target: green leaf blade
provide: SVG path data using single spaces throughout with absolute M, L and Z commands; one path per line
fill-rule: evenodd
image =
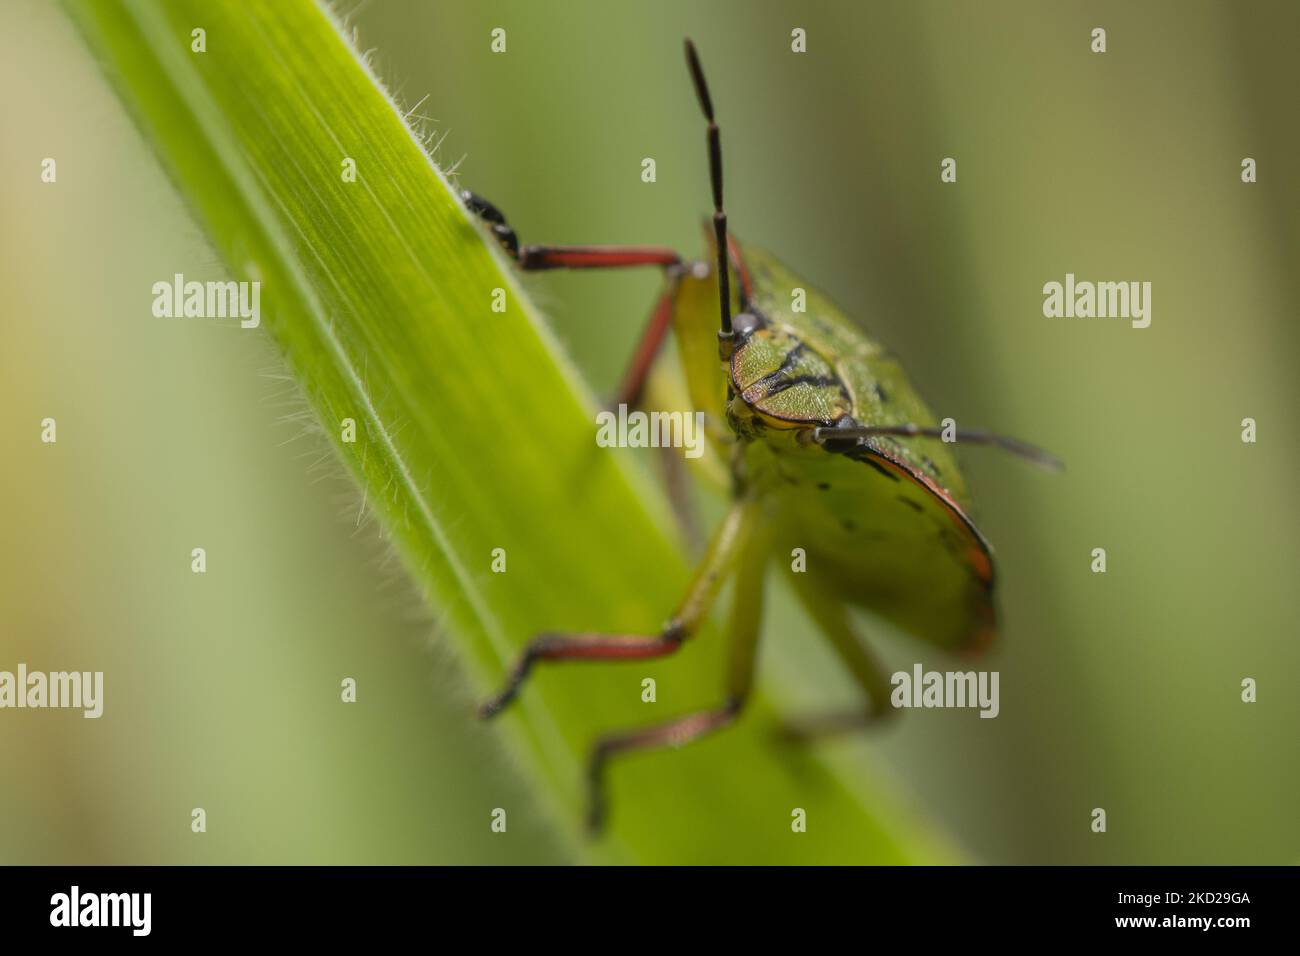
M 527 637 L 543 629 L 654 631 L 670 612 L 689 578 L 683 557 L 665 534 L 666 509 L 627 455 L 594 445 L 593 400 L 554 342 L 515 278 L 470 222 L 450 186 L 325 9 L 306 0 L 259 4 L 186 0 L 70 0 L 68 7 L 234 278 L 262 282 L 261 312 L 334 446 L 391 536 L 481 690 L 494 684 Z M 663 702 L 650 706 L 639 701 L 640 670 L 623 666 L 542 669 L 503 724 L 555 820 L 594 858 L 648 862 L 924 862 L 950 858 L 947 850 L 873 783 L 808 753 L 793 755 L 774 746 L 763 732 L 770 710 L 761 698 L 739 728 L 684 750 L 628 760 L 613 767 L 611 839 L 595 846 L 580 840 L 582 761 L 595 734 L 715 703 L 722 682 L 717 636 L 709 628 L 674 660 L 653 666 Z M 792 834 L 789 813 L 796 805 L 809 811 L 809 832 Z M 206 29 L 207 52 L 190 52 L 190 30 Z M 494 548 L 506 549 L 507 573 L 489 571 Z M 344 418 L 357 421 L 356 444 L 339 439 Z M 491 312 L 491 296 L 498 287 L 506 291 L 506 312 Z M 357 182 L 341 178 L 344 157 L 356 160 Z

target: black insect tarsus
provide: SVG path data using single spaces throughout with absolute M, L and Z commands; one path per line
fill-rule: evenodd
M 506 220 L 504 214 L 494 204 L 482 197 L 468 190 L 462 190 L 461 195 L 462 200 L 470 211 L 489 223 L 498 224 L 504 224 Z
M 490 225 L 493 234 L 512 258 L 519 260 L 519 245 L 517 235 L 499 208 L 489 201 L 468 190 L 464 190 L 461 194 L 462 200 L 470 211 Z

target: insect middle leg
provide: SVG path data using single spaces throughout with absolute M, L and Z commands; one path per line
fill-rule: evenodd
M 752 686 L 762 614 L 765 569 L 768 556 L 768 543 L 762 532 L 756 532 L 745 543 L 738 561 L 732 612 L 728 624 L 728 645 L 729 657 L 726 698 L 720 706 L 684 715 L 656 725 L 608 734 L 598 739 L 593 749 L 588 768 L 588 828 L 594 832 L 601 830 L 605 815 L 604 779 L 608 762 L 615 755 L 668 746 L 678 747 L 731 724 L 737 719 L 749 696 Z
M 676 651 L 699 627 L 725 581 L 730 575 L 755 522 L 755 504 L 750 498 L 736 500 L 711 539 L 704 557 L 694 573 L 686 594 L 674 615 L 658 634 L 644 635 L 596 633 L 543 633 L 533 638 L 509 673 L 501 691 L 480 706 L 479 713 L 485 718 L 494 716 L 513 700 L 537 661 L 608 660 L 637 660 L 665 656 Z
M 828 640 L 855 682 L 868 698 L 863 707 L 799 717 L 786 722 L 783 729 L 788 738 L 803 740 L 858 730 L 891 717 L 895 713 L 889 705 L 890 683 L 889 676 L 872 653 L 862 642 L 852 626 L 848 607 L 830 590 L 806 572 L 789 575 L 805 607 Z
M 631 406 L 638 403 L 651 366 L 670 325 L 677 282 L 684 268 L 682 259 L 673 249 L 658 246 L 620 245 L 560 245 L 520 244 L 515 231 L 499 208 L 487 200 L 467 190 L 461 192 L 461 199 L 470 211 L 489 224 L 491 231 L 508 255 L 525 271 L 539 271 L 557 269 L 602 269 L 656 266 L 664 269 L 669 281 L 642 333 L 619 388 L 615 404 L 623 403 Z

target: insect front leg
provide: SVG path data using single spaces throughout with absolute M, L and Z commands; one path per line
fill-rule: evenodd
M 588 768 L 589 803 L 588 827 L 594 833 L 603 827 L 606 808 L 604 782 L 608 761 L 615 755 L 668 746 L 678 747 L 734 723 L 745 705 L 752 687 L 762 614 L 765 566 L 769 552 L 765 536 L 756 532 L 745 545 L 738 560 L 732 612 L 728 623 L 728 644 L 729 658 L 726 699 L 719 707 L 692 713 L 652 726 L 609 734 L 600 738 L 594 746 Z
M 649 319 L 645 325 L 620 383 L 614 403 L 615 407 L 622 403 L 632 407 L 639 405 L 651 369 L 672 322 L 674 307 L 683 267 L 677 265 L 665 269 L 667 281 Z
M 671 619 L 657 635 L 572 633 L 543 633 L 532 639 L 509 674 L 501 691 L 480 706 L 479 713 L 484 718 L 495 716 L 514 698 L 537 661 L 608 660 L 639 660 L 672 654 L 698 629 L 726 579 L 733 571 L 739 554 L 749 536 L 755 520 L 755 506 L 751 499 L 741 499 L 735 503 L 713 535 L 703 559 L 695 571 L 685 597 Z
M 515 231 L 499 208 L 484 198 L 466 190 L 460 195 L 468 210 L 488 224 L 495 238 L 522 270 L 539 271 L 558 269 L 604 269 L 655 266 L 664 268 L 668 281 L 643 331 L 621 383 L 614 404 L 636 405 L 639 401 L 646 379 L 671 322 L 678 281 L 684 267 L 682 258 L 671 248 L 656 246 L 614 245 L 556 245 L 520 244 Z
M 858 730 L 893 716 L 894 710 L 889 706 L 890 682 L 888 674 L 854 631 L 847 606 L 833 592 L 807 573 L 789 575 L 804 605 L 868 700 L 861 708 L 804 716 L 786 722 L 783 729 L 786 737 L 800 741 Z
M 460 195 L 468 210 L 487 223 L 505 251 L 525 270 L 621 268 L 643 266 L 659 266 L 664 267 L 681 264 L 681 257 L 672 249 L 659 246 L 611 245 L 558 245 L 520 244 L 515 231 L 499 208 L 484 198 L 466 190 Z

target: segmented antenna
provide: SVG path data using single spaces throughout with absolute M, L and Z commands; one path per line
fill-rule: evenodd
M 840 427 L 818 427 L 813 429 L 813 440 L 820 442 L 830 442 L 879 436 L 913 437 L 938 439 L 943 437 L 943 429 L 912 424 L 884 425 Z M 1062 471 L 1064 466 L 1060 459 L 1037 447 L 1017 439 L 982 431 L 954 430 L 953 438 L 956 443 L 983 444 L 1000 448 L 1050 471 Z
M 729 352 L 733 335 L 730 296 L 727 230 L 727 219 L 723 204 L 723 187 L 720 136 L 709 91 L 694 44 L 689 38 L 684 41 L 688 66 L 702 111 L 708 122 L 708 144 L 710 175 L 715 212 L 713 217 L 717 252 L 717 265 L 720 295 L 720 347 Z

